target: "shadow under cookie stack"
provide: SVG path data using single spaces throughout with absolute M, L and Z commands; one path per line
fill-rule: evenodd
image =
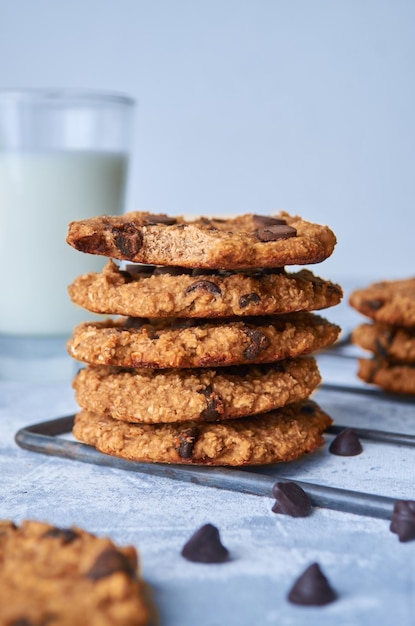
M 86 310 L 111 317 L 97 322 L 85 322 L 76 327 L 68 344 L 70 356 L 88 365 L 78 372 L 72 384 L 81 410 L 76 417 L 73 432 L 77 439 L 105 453 L 136 461 L 187 464 L 243 466 L 275 463 L 293 460 L 325 443 L 322 434 L 333 420 L 310 398 L 322 379 L 313 353 L 334 344 L 341 329 L 314 312 L 338 304 L 343 296 L 340 286 L 317 277 L 308 269 L 288 273 L 284 266 L 320 263 L 332 253 L 337 239 L 330 229 L 284 213 L 270 217 L 250 214 L 228 219 L 201 218 L 193 221 L 137 211 L 116 217 L 102 216 L 70 224 L 67 242 L 81 252 L 99 254 L 109 259 L 103 271 L 79 276 L 68 289 L 73 302 Z

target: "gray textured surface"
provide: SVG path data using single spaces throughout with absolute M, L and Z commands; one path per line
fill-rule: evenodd
M 246 495 L 107 467 L 101 467 L 48 456 L 20 449 L 14 442 L 14 434 L 21 427 L 73 412 L 76 408 L 70 384 L 41 385 L 3 382 L 0 386 L 1 495 L 0 516 L 18 521 L 30 517 L 65 526 L 75 524 L 97 534 L 108 535 L 121 544 L 134 543 L 142 555 L 144 577 L 152 587 L 162 624 L 169 626 L 246 626 L 348 625 L 408 626 L 414 623 L 415 599 L 415 542 L 401 544 L 391 532 L 387 521 L 316 508 L 310 517 L 299 520 L 271 513 L 273 498 Z M 364 453 L 357 457 L 337 457 L 329 454 L 327 447 L 299 461 L 264 470 L 266 474 L 390 496 L 397 498 L 415 498 L 415 448 L 363 441 Z M 415 434 L 415 405 L 345 392 L 320 390 L 316 398 L 338 423 L 384 429 Z M 338 601 L 323 608 L 292 607 L 286 600 L 287 592 L 298 575 L 313 561 L 317 560 L 340 596 Z M 183 544 L 196 529 L 209 521 L 219 528 L 223 542 L 231 552 L 231 561 L 221 565 L 206 565 L 187 562 L 179 555 Z M 349 382 L 354 375 L 352 358 L 343 372 L 344 361 L 325 355 L 321 360 L 324 378 Z

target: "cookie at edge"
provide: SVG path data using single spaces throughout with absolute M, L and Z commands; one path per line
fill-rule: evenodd
M 73 626 L 77 624 L 98 624 L 102 626 L 145 626 L 150 623 L 149 612 L 143 596 L 143 584 L 138 571 L 138 557 L 134 546 L 119 547 L 108 538 L 100 538 L 77 527 L 59 528 L 46 523 L 26 519 L 18 526 L 9 520 L 0 521 L 0 626 L 15 624 L 58 624 L 62 626 Z
M 365 382 L 379 387 L 388 392 L 392 393 L 414 395 L 415 393 L 415 366 L 405 364 L 391 363 L 385 360 L 376 358 L 370 359 L 366 359 L 360 358 L 358 361 L 359 365 L 358 370 L 358 377 Z
M 415 327 L 415 277 L 405 279 L 392 281 L 384 281 L 375 283 L 363 289 L 359 289 L 352 292 L 349 298 L 349 302 L 351 306 L 361 313 L 377 322 L 397 326 L 401 326 L 409 328 Z
M 352 342 L 356 345 L 375 354 L 380 357 L 389 361 L 415 365 L 415 329 L 409 329 L 383 324 L 373 323 L 369 324 L 365 323 L 360 325 L 353 330 L 352 335 Z

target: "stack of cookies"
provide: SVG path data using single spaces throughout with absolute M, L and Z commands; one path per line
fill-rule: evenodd
M 372 358 L 359 358 L 358 376 L 365 382 L 375 385 L 391 393 L 415 394 L 415 277 L 399 280 L 378 282 L 361 289 L 353 291 L 349 300 L 352 307 L 367 317 L 370 321 L 362 324 L 355 328 L 352 334 L 352 342 L 362 348 L 372 353 Z
M 336 342 L 340 328 L 313 312 L 338 304 L 342 298 L 341 287 L 317 277 L 307 269 L 292 273 L 285 272 L 285 266 L 321 262 L 331 254 L 337 240 L 330 229 L 284 213 L 270 217 L 249 214 L 225 220 L 202 218 L 194 221 L 135 211 L 117 217 L 103 216 L 70 224 L 67 242 L 79 251 L 109 257 L 103 272 L 79 276 L 68 289 L 73 302 L 90 311 L 112 317 L 98 322 L 86 322 L 76 327 L 67 348 L 72 357 L 88 365 L 79 371 L 73 384 L 81 411 L 75 418 L 74 437 L 104 452 L 137 461 L 237 466 L 291 461 L 323 444 L 322 434 L 332 420 L 310 397 L 321 379 L 313 353 Z

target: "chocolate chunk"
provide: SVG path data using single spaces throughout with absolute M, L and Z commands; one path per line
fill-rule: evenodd
M 266 242 L 289 238 L 297 236 L 297 232 L 295 228 L 288 225 L 276 225 L 259 229 L 255 231 L 257 238 L 261 241 Z
M 306 414 L 313 415 L 315 414 L 316 410 L 316 406 L 314 402 L 310 400 L 308 401 L 304 401 L 301 406 L 300 409 L 301 412 Z
M 287 224 L 286 220 L 280 218 L 276 218 L 269 216 L 253 215 L 253 220 L 254 228 L 259 229 L 271 226 L 281 225 L 285 225 Z
M 190 293 L 196 290 L 201 289 L 205 290 L 215 295 L 220 295 L 222 294 L 221 290 L 217 284 L 211 281 L 207 280 L 199 280 L 186 288 L 185 293 L 186 294 Z
M 204 389 L 199 392 L 206 397 L 207 401 L 207 406 L 202 412 L 200 416 L 204 421 L 216 421 L 220 418 L 224 411 L 223 405 L 223 401 L 213 389 L 211 385 L 209 385 Z
M 181 458 L 186 459 L 192 458 L 193 450 L 195 444 L 198 436 L 198 431 L 196 427 L 191 427 L 179 434 L 179 443 L 177 449 L 179 454 Z
M 71 543 L 79 536 L 77 532 L 69 528 L 60 528 L 56 527 L 51 529 L 50 529 L 44 533 L 43 537 L 49 537 L 61 539 L 64 545 Z
M 144 220 L 147 226 L 148 225 L 159 225 L 157 224 L 166 225 L 173 225 L 177 223 L 177 219 L 163 214 L 155 215 L 157 214 L 152 214 L 145 217 Z
M 241 308 L 245 308 L 250 304 L 256 304 L 260 303 L 261 300 L 259 295 L 254 292 L 251 293 L 242 295 L 239 300 L 239 305 Z
M 273 496 L 277 499 L 271 510 L 275 513 L 289 515 L 293 517 L 305 517 L 309 515 L 312 509 L 311 502 L 307 494 L 300 486 L 293 482 L 276 482 L 272 490 Z
M 359 439 L 354 431 L 350 428 L 346 428 L 340 432 L 332 442 L 329 447 L 329 452 L 336 455 L 343 456 L 354 456 L 360 454 L 363 450 L 362 446 Z
M 397 534 L 400 542 L 407 542 L 415 539 L 415 501 L 407 500 L 397 500 L 394 505 L 394 509 L 391 520 L 390 531 Z
M 337 597 L 336 593 L 331 587 L 326 577 L 322 572 L 318 563 L 312 563 L 296 581 L 288 595 L 288 600 L 292 603 L 307 606 L 321 606 L 333 602 Z
M 184 546 L 181 553 L 183 557 L 190 561 L 206 563 L 218 563 L 225 562 L 229 557 L 229 552 L 221 543 L 219 531 L 214 525 L 207 523 L 194 533 Z
M 108 548 L 99 555 L 89 571 L 87 572 L 86 576 L 93 580 L 98 580 L 114 574 L 116 572 L 123 572 L 130 577 L 134 577 L 135 573 L 135 566 L 127 557 L 127 556 L 112 548 Z
M 378 310 L 384 306 L 384 301 L 379 299 L 371 299 L 373 300 L 368 300 L 363 303 L 365 305 L 370 309 L 373 311 L 377 311 Z
M 112 228 L 112 233 L 114 238 L 114 242 L 119 251 L 128 259 L 133 259 L 140 249 L 142 245 L 142 238 L 141 234 L 137 229 L 134 223 L 130 222 L 120 226 Z
M 259 355 L 261 351 L 267 349 L 270 344 L 268 337 L 258 330 L 248 329 L 247 334 L 250 340 L 250 345 L 244 350 L 244 354 L 245 358 L 251 360 L 255 359 Z

